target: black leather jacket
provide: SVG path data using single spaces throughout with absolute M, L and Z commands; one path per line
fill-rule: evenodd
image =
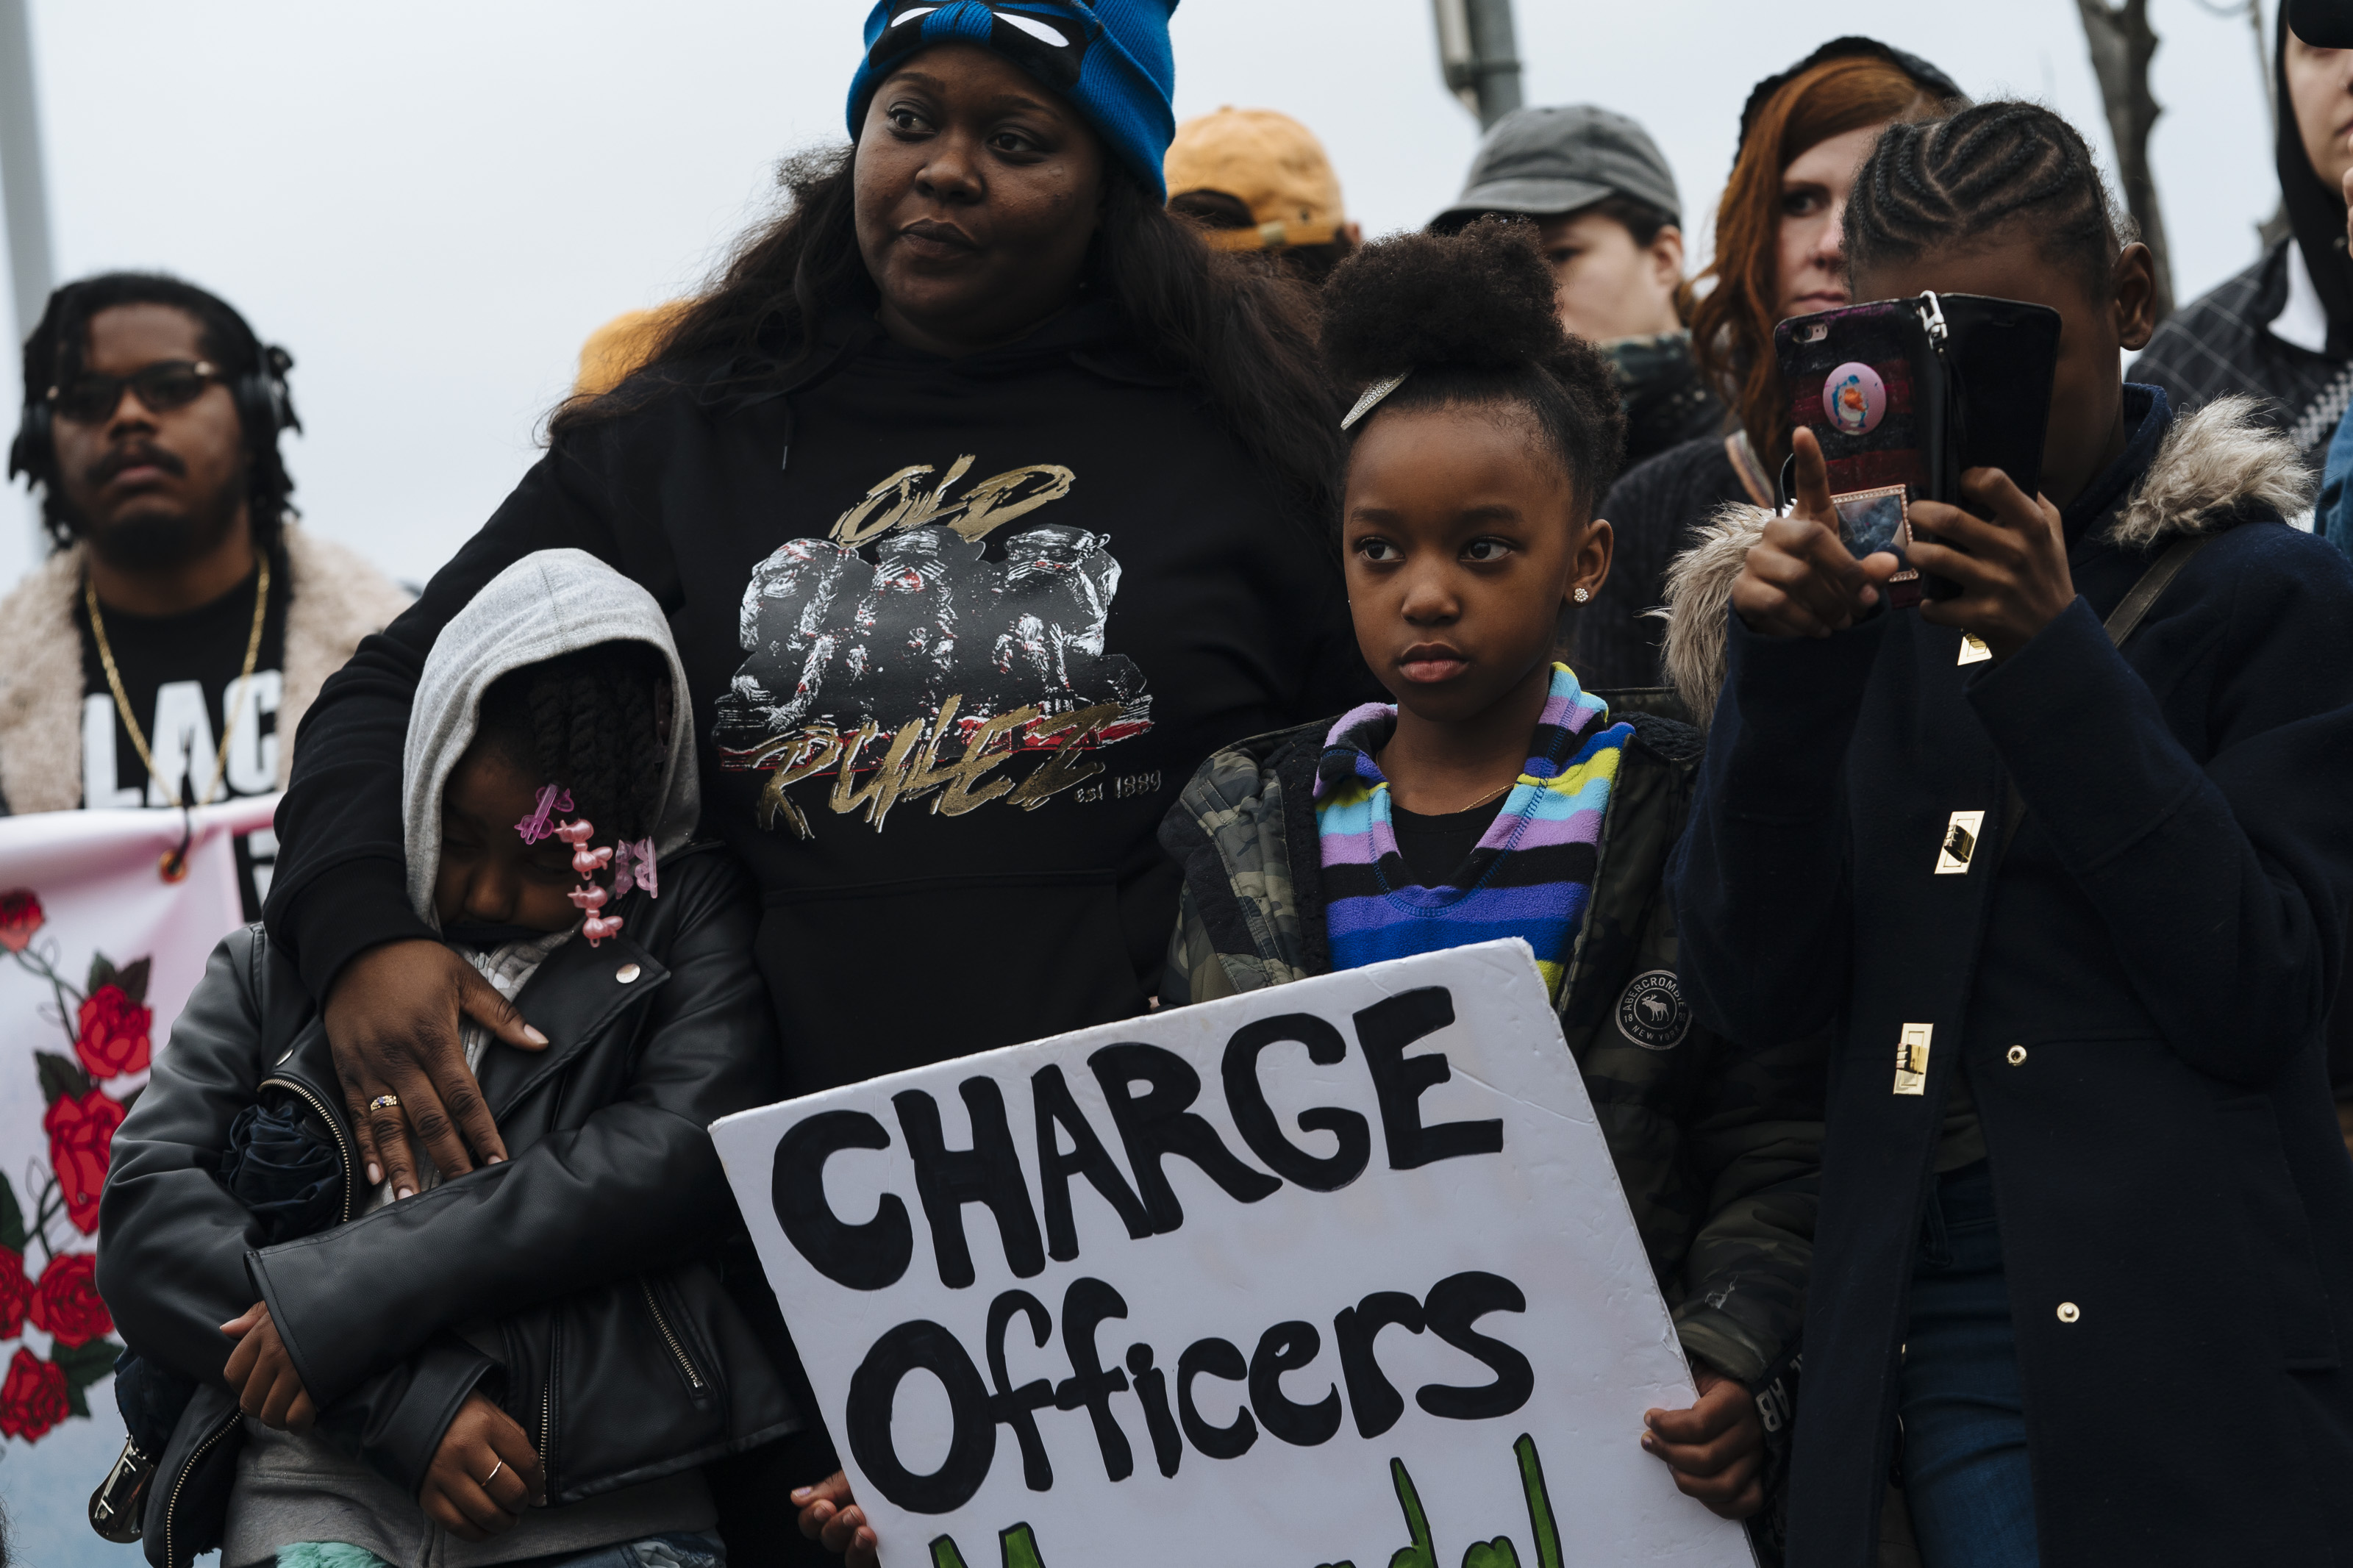
M 147 1502 L 142 1542 L 154 1568 L 180 1568 L 219 1543 L 243 1430 L 222 1375 L 228 1348 L 216 1325 L 262 1298 L 321 1415 L 321 1430 L 414 1494 L 459 1405 L 479 1388 L 517 1418 L 540 1451 L 551 1502 L 561 1504 L 665 1475 L 797 1430 L 801 1422 L 777 1365 L 781 1326 L 750 1250 L 706 1126 L 717 1117 L 772 1100 L 780 1078 L 772 1010 L 750 953 L 759 910 L 744 873 L 723 850 L 692 847 L 663 860 L 661 898 L 624 900 L 625 934 L 596 947 L 570 941 L 543 962 L 515 1000 L 552 1045 L 536 1054 L 492 1043 L 477 1075 L 512 1158 L 318 1234 L 264 1247 L 259 1224 L 214 1177 L 234 1117 L 248 1105 L 290 1096 L 335 1143 L 344 1167 L 344 1212 L 364 1190 L 322 1024 L 294 970 L 250 927 L 221 943 L 116 1142 L 102 1207 L 98 1282 L 124 1338 L 142 1354 L 199 1382 L 161 1458 Z

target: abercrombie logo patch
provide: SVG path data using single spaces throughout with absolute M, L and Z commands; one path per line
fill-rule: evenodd
M 1630 1040 L 1650 1050 L 1665 1051 L 1680 1044 L 1689 1032 L 1693 1014 L 1682 996 L 1677 978 L 1671 970 L 1652 970 L 1635 976 L 1620 995 L 1617 1012 L 1618 1027 Z

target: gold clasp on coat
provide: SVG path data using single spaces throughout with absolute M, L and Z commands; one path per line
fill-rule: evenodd
M 1950 816 L 1947 832 L 1940 843 L 1935 867 L 1936 875 L 1964 874 L 1968 871 L 1979 841 L 1985 812 L 1980 810 L 1953 812 Z
M 1934 1025 L 1925 1022 L 1904 1025 L 1898 1049 L 1893 1092 L 1899 1095 L 1924 1095 Z

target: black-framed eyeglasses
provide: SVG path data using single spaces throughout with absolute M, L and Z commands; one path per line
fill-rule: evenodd
M 57 415 L 85 425 L 104 422 L 118 409 L 126 385 L 135 393 L 141 404 L 153 414 L 167 413 L 192 403 L 213 383 L 226 380 L 219 369 L 207 361 L 172 361 L 155 362 L 125 377 L 86 372 L 63 387 L 51 386 L 47 395 Z

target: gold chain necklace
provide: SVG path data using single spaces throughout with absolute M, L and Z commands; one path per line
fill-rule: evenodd
M 237 703 L 224 702 L 223 727 L 211 781 L 195 805 L 207 805 L 223 781 L 237 710 L 241 707 L 256 667 L 264 627 L 270 581 L 270 566 L 268 552 L 259 552 L 258 585 L 254 615 L 237 685 L 230 689 Z M 133 713 L 111 649 L 93 583 L 86 572 L 84 585 L 87 611 L 117 711 L 152 781 L 162 783 L 147 739 Z M 172 805 L 175 809 L 182 805 L 179 787 L 174 786 Z
M 1475 809 L 1495 799 L 1514 787 L 1518 782 L 1516 775 L 1513 780 L 1466 805 L 1438 812 L 1419 814 L 1430 816 L 1458 816 Z
M 1457 815 L 1475 809 L 1502 795 L 1514 787 L 1518 781 L 1516 775 L 1514 779 L 1467 805 L 1441 815 Z

